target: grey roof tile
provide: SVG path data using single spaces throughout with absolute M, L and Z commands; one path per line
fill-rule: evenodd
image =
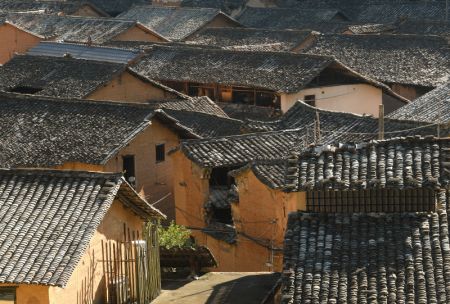
M 9 13 L 3 16 L 6 21 L 20 28 L 28 31 L 44 38 L 59 41 L 85 43 L 90 40 L 95 43 L 102 43 L 110 40 L 138 24 L 134 21 L 117 19 L 71 16 L 64 16 L 43 14 L 23 13 Z
M 444 38 L 433 36 L 403 35 L 319 35 L 313 44 L 302 51 L 306 53 L 332 56 L 347 66 L 364 75 L 385 83 L 395 83 L 428 87 L 435 87 L 448 81 L 450 77 L 450 48 L 448 43 Z
M 137 21 L 149 28 L 172 40 L 178 41 L 183 39 L 192 34 L 213 20 L 216 16 L 221 15 L 225 17 L 239 25 L 239 24 L 230 17 L 226 15 L 219 10 L 210 8 L 196 8 L 174 7 L 163 7 L 147 5 L 133 6 L 131 9 L 119 15 L 118 18 Z
M 247 27 L 258 28 L 283 29 L 301 29 L 305 28 L 304 23 L 319 23 L 323 21 L 342 20 L 346 20 L 348 19 L 345 14 L 336 9 L 322 8 L 308 8 L 304 9 L 288 8 L 266 8 L 246 7 L 244 11 L 237 17 L 238 21 Z
M 207 28 L 189 37 L 185 42 L 194 45 L 201 45 L 216 46 L 225 49 L 263 51 L 290 51 L 301 44 L 305 39 L 311 36 L 311 31 L 285 30 L 250 29 L 250 28 Z
M 0 277 L 0 283 L 31 284 L 38 284 L 64 287 L 67 283 L 97 228 L 103 219 L 117 194 L 121 192 L 121 187 L 130 188 L 120 175 L 108 173 L 98 173 L 42 170 L 9 170 L 1 169 L 0 174 L 0 195 L 2 203 L 0 207 Z M 139 215 L 145 218 L 152 216 L 160 216 L 153 208 L 141 199 L 143 206 L 133 205 L 134 211 L 140 210 Z M 151 213 L 141 209 L 145 204 Z
M 12 59 L 0 68 L 0 88 L 5 91 L 13 90 L 17 87 L 25 87 L 37 90 L 36 95 L 61 97 L 82 98 L 86 97 L 100 87 L 100 86 L 109 82 L 116 76 L 126 71 L 126 64 L 122 63 L 113 63 L 71 58 L 65 57 L 61 58 L 45 56 L 17 55 Z
M 93 164 L 103 164 L 149 125 L 152 119 L 162 119 L 160 115 L 154 118 L 155 108 L 168 108 L 168 112 L 174 117 L 169 120 L 163 120 L 170 127 L 174 127 L 181 137 L 192 138 L 207 136 L 217 133 L 236 131 L 240 125 L 240 121 L 232 120 L 222 116 L 215 115 L 215 110 L 209 116 L 205 114 L 212 108 L 209 104 L 204 108 L 204 113 L 182 112 L 182 102 L 178 100 L 173 101 L 178 111 L 170 109 L 170 99 L 160 105 L 156 103 L 151 105 L 80 100 L 59 99 L 15 94 L 0 93 L 0 132 L 2 139 L 0 143 L 0 167 L 53 167 L 69 162 L 77 162 Z M 188 98 L 184 100 L 187 110 L 191 109 L 195 99 Z M 201 103 L 195 103 L 197 111 L 201 111 Z M 223 132 L 220 128 L 224 126 L 228 127 Z M 201 115 L 201 120 L 195 117 Z
M 425 121 L 436 123 L 437 122 L 444 124 L 450 123 L 450 82 L 433 90 L 389 114 L 388 117 L 396 119 L 403 119 Z
M 450 272 L 447 264 L 450 260 L 448 229 L 448 218 L 446 213 L 359 214 L 320 214 L 299 212 L 290 215 L 287 228 L 284 250 L 284 265 L 281 303 L 430 303 L 448 303 L 450 299 L 448 284 L 450 280 Z

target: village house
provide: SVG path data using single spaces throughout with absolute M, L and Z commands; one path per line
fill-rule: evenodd
M 162 6 L 141 5 L 143 6 L 135 6 L 126 12 L 120 14 L 117 18 L 130 20 L 134 20 L 138 22 L 173 41 L 181 41 L 202 29 L 220 27 L 240 27 L 241 25 L 234 19 L 217 9 L 203 8 L 160 7 Z
M 445 38 L 433 36 L 403 35 L 318 35 L 316 40 L 300 52 L 332 56 L 347 66 L 362 74 L 389 85 L 393 91 L 410 100 L 417 98 L 434 88 L 448 81 L 450 76 L 450 59 L 449 44 Z
M 92 43 L 100 44 L 110 40 L 129 41 L 138 41 L 167 42 L 168 40 L 159 34 L 134 21 L 116 19 L 54 15 L 34 13 L 8 13 L 3 15 L 0 14 L 0 37 L 3 42 L 0 48 L 0 64 L 3 64 L 12 58 L 16 53 L 23 54 L 29 49 L 36 45 L 41 41 L 59 41 L 91 44 Z
M 161 286 L 157 228 L 156 224 L 164 215 L 141 198 L 123 178 L 120 174 L 70 171 L 20 169 L 0 169 L 0 195 L 3 201 L 0 207 L 1 218 L 0 273 L 0 301 L 5 304 L 96 303 L 110 303 L 114 299 L 127 299 L 136 301 L 140 298 L 147 303 L 159 294 Z M 119 250 L 115 250 L 112 256 L 113 248 L 121 248 L 122 253 L 130 254 L 133 247 L 133 254 L 126 257 L 118 256 Z M 146 292 L 137 292 L 144 287 Z
M 306 48 L 314 39 L 314 32 L 307 30 L 273 30 L 263 29 L 241 28 L 207 28 L 202 30 L 186 39 L 184 43 L 195 45 L 216 46 L 224 49 L 250 51 L 275 51 L 294 52 L 300 49 Z
M 6 134 L 0 145 L 0 168 L 50 168 L 107 172 L 125 172 L 125 177 L 141 196 L 153 203 L 159 201 L 158 206 L 170 219 L 174 219 L 172 172 L 175 168 L 172 159 L 166 156 L 168 151 L 178 146 L 180 139 L 190 139 L 224 135 L 239 134 L 241 122 L 227 117 L 219 108 L 206 98 L 165 100 L 151 105 L 126 103 L 66 99 L 6 93 L 0 93 L 0 134 Z
M 423 121 L 434 123 L 438 123 L 448 127 L 450 123 L 450 82 L 449 82 L 441 86 L 416 99 L 409 104 L 393 112 L 388 115 L 389 118 Z
M 63 1 L 28 1 L 18 0 L 14 1 L 6 0 L 2 0 L 0 3 L 0 12 L 29 12 L 50 14 L 79 16 L 90 17 L 108 17 L 109 15 L 105 12 L 91 3 L 84 1 L 73 1 L 69 2 Z
M 174 89 L 191 96 L 207 96 L 218 102 L 229 102 L 271 107 L 280 109 L 284 113 L 299 99 L 304 100 L 310 104 L 322 108 L 334 110 L 349 111 L 356 113 L 378 116 L 379 104 L 384 104 L 386 113 L 405 105 L 408 101 L 391 90 L 385 85 L 355 72 L 330 57 L 279 52 L 258 52 L 225 50 L 202 47 L 162 46 L 156 46 L 130 68 L 136 73 L 154 79 Z
M 55 44 L 35 49 L 32 53 L 39 55 L 18 55 L 0 68 L 0 89 L 4 91 L 36 95 L 70 98 L 77 98 L 97 100 L 108 100 L 122 102 L 146 102 L 150 100 L 158 100 L 184 98 L 183 95 L 157 82 L 142 76 L 128 68 L 127 60 L 119 57 L 125 53 L 118 50 L 110 49 L 116 56 L 114 62 L 107 62 L 100 47 L 96 53 L 94 48 L 90 49 L 88 54 L 78 55 L 73 50 L 59 56 L 68 47 Z M 130 57 L 136 57 L 138 54 L 129 52 L 125 54 Z
M 378 120 L 371 117 L 322 110 L 318 112 L 306 104 L 303 109 L 307 112 L 303 117 L 298 116 L 301 127 L 294 129 L 281 129 L 265 132 L 198 140 L 183 141 L 179 149 L 172 151 L 171 156 L 178 170 L 174 171 L 173 180 L 177 223 L 191 227 L 197 243 L 208 247 L 218 261 L 218 271 L 281 271 L 282 247 L 287 220 L 289 212 L 298 210 L 298 199 L 283 191 L 283 179 L 286 173 L 285 164 L 290 161 L 292 151 L 300 151 L 317 141 L 328 144 L 349 140 L 357 142 L 378 138 Z M 413 136 L 417 134 L 432 135 L 436 133 L 436 127 L 426 123 L 385 119 L 386 137 Z M 321 117 L 322 137 L 318 138 L 312 129 L 308 130 L 304 125 L 313 125 L 317 116 Z M 273 124 L 282 124 L 281 120 L 276 120 Z M 292 114 L 288 112 L 289 118 L 294 120 Z M 295 112 L 303 112 L 297 108 Z
M 374 302 L 447 303 L 450 299 L 447 282 L 450 278 L 448 267 L 449 256 L 448 215 L 450 139 L 412 137 L 345 145 L 314 147 L 302 153 L 287 166 L 288 173 L 285 180 L 285 188 L 298 198 L 299 211 L 291 214 L 288 222 L 284 248 L 283 285 L 281 296 L 281 303 L 339 302 L 358 303 Z

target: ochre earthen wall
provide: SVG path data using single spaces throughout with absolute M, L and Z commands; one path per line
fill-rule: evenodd
M 49 292 L 50 304 L 73 304 L 86 303 L 101 304 L 105 303 L 105 284 L 102 260 L 102 242 L 111 241 L 123 241 L 123 230 L 124 224 L 133 231 L 139 231 L 140 235 L 142 232 L 143 221 L 130 210 L 125 208 L 122 203 L 116 200 L 104 218 L 91 240 L 88 247 L 71 276 L 67 285 L 65 288 L 51 287 Z M 80 301 L 82 299 L 86 300 L 86 302 Z
M 3 64 L 10 60 L 14 55 L 16 53 L 22 54 L 26 53 L 29 49 L 37 45 L 42 39 L 38 37 L 33 35 L 32 34 L 17 28 L 7 23 L 2 24 L 4 25 L 0 25 L 0 64 Z
M 145 102 L 149 100 L 162 100 L 168 98 L 174 98 L 175 95 L 142 80 L 132 75 L 128 72 L 124 72 L 113 79 L 107 84 L 99 88 L 84 99 L 117 101 L 122 102 Z

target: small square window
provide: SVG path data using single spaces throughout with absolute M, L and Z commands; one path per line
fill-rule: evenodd
M 0 303 L 3 304 L 15 304 L 16 302 L 16 287 L 3 287 L 1 288 L 0 289 Z
M 159 144 L 155 146 L 156 154 L 156 163 L 165 161 L 165 144 Z

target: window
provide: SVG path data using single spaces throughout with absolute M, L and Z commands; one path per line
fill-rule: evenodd
M 314 95 L 305 95 L 304 99 L 305 103 L 314 107 L 316 106 L 316 96 Z
M 16 287 L 4 287 L 0 288 L 0 304 L 15 304 L 16 302 Z
M 27 86 L 17 86 L 9 90 L 10 92 L 26 94 L 35 94 L 43 90 L 42 88 L 39 88 Z
M 155 146 L 156 158 L 156 163 L 165 161 L 165 144 L 159 144 Z
M 123 171 L 125 178 L 130 184 L 134 186 L 136 181 L 135 176 L 135 160 L 134 155 L 125 155 L 127 156 L 123 156 Z

